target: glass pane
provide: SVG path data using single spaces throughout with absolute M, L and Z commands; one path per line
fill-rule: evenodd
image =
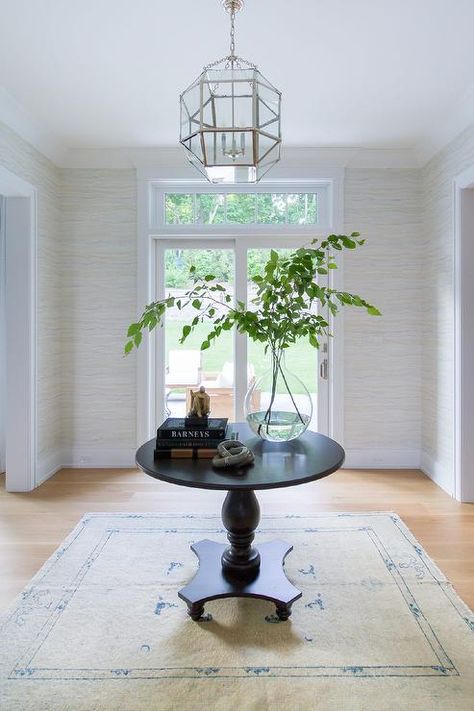
M 166 363 L 165 386 L 165 407 L 169 416 L 184 417 L 189 409 L 190 391 L 204 384 L 211 401 L 211 416 L 220 417 L 228 417 L 231 422 L 234 418 L 234 396 L 233 331 L 224 332 L 206 351 L 200 351 L 200 346 L 211 329 L 206 323 L 200 323 L 182 345 L 179 342 L 184 324 L 189 324 L 198 312 L 189 305 L 181 310 L 175 308 L 167 311 L 165 323 L 165 345 Z M 216 277 L 216 282 L 226 287 L 233 296 L 234 289 L 234 264 L 233 251 L 228 249 L 183 249 L 177 248 L 165 250 L 165 293 L 179 298 L 193 283 L 188 269 L 192 265 L 196 266 L 196 273 L 203 276 L 211 273 Z M 217 313 L 225 311 L 224 303 L 215 305 Z
M 317 224 L 317 193 L 311 193 L 309 194 L 288 194 L 288 223 L 293 224 Z
M 225 196 L 221 194 L 211 194 L 201 194 L 197 195 L 196 210 L 196 220 L 198 223 L 210 225 L 211 224 L 221 224 L 225 222 Z
M 287 223 L 297 225 L 316 224 L 318 220 L 318 195 L 314 193 L 288 194 L 282 193 L 246 193 L 228 194 L 200 193 L 196 194 L 169 193 L 165 194 L 165 223 L 169 225 L 191 224 L 195 222 L 208 225 L 217 224 L 283 224 Z M 273 150 L 267 159 L 272 161 L 277 157 Z M 237 162 L 232 165 L 233 170 L 238 170 Z
M 167 193 L 165 196 L 165 224 L 192 224 L 194 221 L 194 194 Z
M 264 160 L 267 155 L 278 143 L 277 138 L 272 135 L 265 135 L 264 133 L 260 133 L 258 141 L 258 161 Z
M 317 430 L 317 351 L 310 345 L 306 339 L 301 339 L 285 351 L 287 369 L 296 375 L 306 387 L 313 401 L 313 417 L 308 429 Z M 270 356 L 264 352 L 264 344 L 248 340 L 248 382 L 249 386 L 270 368 Z M 270 255 L 270 249 L 251 249 L 247 251 L 248 259 L 248 309 L 256 308 L 251 303 L 256 294 L 256 285 L 250 281 L 251 277 L 263 274 L 265 264 Z M 285 410 L 285 406 L 290 397 L 288 393 L 281 388 L 277 393 L 273 408 Z M 269 406 L 271 393 L 257 390 L 255 397 L 259 399 L 258 405 L 264 410 Z M 277 249 L 278 254 L 285 256 L 291 253 L 291 249 Z M 301 397 L 302 390 L 293 393 L 297 405 L 299 395 Z
M 228 194 L 226 197 L 227 223 L 249 224 L 255 222 L 256 195 L 254 194 L 238 193 L 240 194 Z
M 286 221 L 286 194 L 274 194 L 262 193 L 257 195 L 257 222 L 264 224 L 284 224 Z

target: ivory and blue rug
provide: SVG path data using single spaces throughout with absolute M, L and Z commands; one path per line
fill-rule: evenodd
M 186 607 L 176 594 L 195 572 L 198 561 L 188 546 L 204 537 L 225 541 L 225 534 L 218 516 L 95 513 L 86 515 L 12 606 L 0 625 L 0 708 L 4 711 L 101 711 L 105 710 L 214 711 L 314 710 L 319 711 L 474 711 L 474 617 L 395 513 L 341 513 L 306 516 L 263 517 L 257 541 L 284 538 L 295 545 L 286 562 L 287 575 L 304 592 L 288 622 L 277 622 L 272 605 L 261 600 L 230 599 L 207 603 L 205 620 L 196 624 L 187 616 Z

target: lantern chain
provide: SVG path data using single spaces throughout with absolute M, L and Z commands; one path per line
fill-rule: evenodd
M 230 13 L 231 26 L 230 27 L 230 56 L 235 58 L 235 8 L 236 7 L 232 6 Z
M 204 67 L 204 71 L 214 68 L 220 64 L 224 64 L 226 69 L 230 67 L 234 68 L 236 66 L 240 68 L 245 65 L 256 70 L 258 66 L 240 57 L 235 54 L 235 15 L 244 7 L 244 0 L 221 0 L 223 7 L 230 15 L 230 53 L 228 56 L 211 63 Z

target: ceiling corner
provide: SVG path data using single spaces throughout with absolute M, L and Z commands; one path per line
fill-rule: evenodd
M 65 158 L 66 152 L 65 146 L 43 125 L 33 119 L 23 107 L 19 104 L 15 98 L 2 87 L 0 87 L 0 121 L 57 166 L 61 167 Z

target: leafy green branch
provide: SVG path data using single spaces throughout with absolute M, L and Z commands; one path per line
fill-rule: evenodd
M 184 343 L 197 325 L 203 323 L 209 325 L 209 332 L 201 344 L 201 350 L 207 350 L 222 332 L 235 328 L 253 340 L 263 343 L 279 361 L 282 352 L 301 338 L 307 338 L 311 346 L 319 348 L 321 337 L 329 335 L 329 322 L 320 312 L 327 307 L 334 317 L 341 307 L 352 306 L 365 309 L 368 314 L 374 316 L 380 315 L 379 310 L 360 296 L 331 288 L 325 284 L 330 271 L 338 268 L 333 250 L 354 249 L 365 244 L 357 231 L 348 236 L 331 234 L 321 241 L 316 238 L 307 246 L 297 249 L 287 256 L 280 255 L 273 249 L 262 273 L 250 278 L 256 288 L 256 296 L 250 300 L 249 309 L 241 300 L 236 303 L 226 287 L 216 281 L 214 274 L 198 275 L 195 266 L 191 266 L 190 273 L 193 278 L 193 286 L 180 297 L 170 296 L 148 304 L 138 320 L 129 326 L 124 350 L 126 354 L 139 347 L 142 341 L 144 331 L 152 332 L 157 326 L 162 326 L 166 312 L 170 308 L 185 309 L 191 305 L 196 315 L 183 327 L 180 343 Z

